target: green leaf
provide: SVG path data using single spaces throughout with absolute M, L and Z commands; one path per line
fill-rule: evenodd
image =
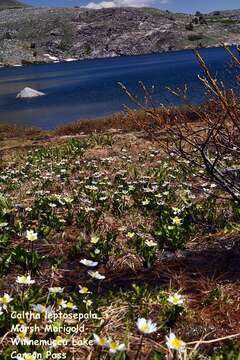
M 163 355 L 159 352 L 155 352 L 153 358 L 153 360 L 164 360 L 164 359 Z

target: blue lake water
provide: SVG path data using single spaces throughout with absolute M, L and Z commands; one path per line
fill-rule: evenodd
M 167 85 L 173 89 L 183 88 L 186 83 L 189 89 L 189 100 L 194 103 L 198 103 L 204 100 L 205 96 L 202 85 L 197 76 L 202 72 L 191 50 L 169 53 L 129 57 L 122 57 L 107 59 L 88 60 L 64 63 L 44 65 L 34 65 L 22 67 L 6 68 L 0 69 L 0 122 L 5 123 L 39 127 L 45 129 L 51 129 L 62 124 L 72 121 L 99 117 L 124 110 L 124 105 L 135 107 L 117 83 L 122 82 L 133 92 L 142 98 L 142 93 L 138 85 L 138 81 L 143 81 L 146 86 L 150 88 L 156 105 L 165 104 L 179 104 L 179 100 L 166 89 Z M 216 77 L 225 81 L 228 85 L 232 85 L 231 81 L 232 77 L 229 65 L 231 60 L 225 50 L 217 48 L 204 49 L 200 51 Z M 26 100 L 16 99 L 16 94 L 27 86 L 45 92 L 46 96 Z

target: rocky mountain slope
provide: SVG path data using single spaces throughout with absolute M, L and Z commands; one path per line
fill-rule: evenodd
M 21 2 L 14 0 L 1 0 L 0 3 L 0 11 L 2 10 L 9 9 L 22 8 L 27 6 Z
M 240 10 L 210 13 L 205 15 L 198 13 L 196 15 L 178 14 L 147 8 L 118 8 L 95 10 L 81 8 L 67 9 L 27 8 L 23 9 L 11 9 L 0 11 L 0 64 L 7 65 L 60 61 L 71 58 L 78 59 L 109 57 L 125 55 L 134 55 L 192 48 L 198 46 L 219 46 L 222 42 L 233 43 L 240 43 Z

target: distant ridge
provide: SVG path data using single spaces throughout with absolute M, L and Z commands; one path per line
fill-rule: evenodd
M 95 10 L 84 8 L 49 8 L 25 7 L 19 2 L 11 0 L 0 0 L 0 4 L 3 10 L 3 6 L 20 6 L 20 8 L 0 11 L 0 66 L 6 66 L 37 63 L 45 63 L 100 58 L 111 58 L 116 56 L 139 55 L 204 47 L 220 46 L 224 43 L 230 45 L 235 44 L 240 45 L 240 10 L 218 11 L 208 14 L 202 14 L 198 11 L 194 14 L 174 13 L 153 8 L 110 8 Z
M 28 6 L 23 3 L 16 0 L 0 0 L 0 10 L 11 9 L 22 8 Z

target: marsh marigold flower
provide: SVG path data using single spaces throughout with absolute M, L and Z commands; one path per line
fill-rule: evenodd
M 55 294 L 59 293 L 57 294 L 62 294 L 64 290 L 64 288 L 58 287 L 51 287 L 49 288 L 48 289 L 49 293 L 51 294 Z
M 119 342 L 113 341 L 110 337 L 107 342 L 107 346 L 109 350 L 109 353 L 112 355 L 116 354 L 117 352 L 121 352 L 126 350 L 126 347 L 124 343 L 120 344 Z
M 82 287 L 80 284 L 79 286 L 79 293 L 82 294 L 87 294 L 91 293 L 87 287 Z
M 53 347 L 55 348 L 59 346 L 62 346 L 64 342 L 64 340 L 61 336 L 57 336 L 53 341 Z
M 97 244 L 99 241 L 99 237 L 97 236 L 92 236 L 90 242 L 93 244 Z
M 41 304 L 33 304 L 32 306 L 32 310 L 38 313 L 42 314 L 46 312 L 46 306 Z
M 137 321 L 137 326 L 138 330 L 144 334 L 149 334 L 155 332 L 157 329 L 157 324 L 152 322 L 152 320 L 151 319 L 147 320 L 144 318 L 139 318 Z
M 66 308 L 72 310 L 77 310 L 77 306 L 72 302 L 70 301 L 66 303 Z
M 145 243 L 148 247 L 156 247 L 158 244 L 152 240 L 146 240 Z
M 88 274 L 93 278 L 98 280 L 102 280 L 105 279 L 105 276 L 101 274 L 97 271 L 88 271 Z
M 174 305 L 183 305 L 184 303 L 184 297 L 180 294 L 176 293 L 174 294 L 169 296 L 167 300 L 168 300 L 168 302 Z
M 37 240 L 38 236 L 38 234 L 32 230 L 27 230 L 26 234 L 26 238 L 30 241 L 32 242 Z
M 91 260 L 83 259 L 79 261 L 81 262 L 80 263 L 88 267 L 96 267 L 98 264 L 98 262 L 95 262 Z
M 133 232 L 128 232 L 127 235 L 128 238 L 133 238 L 135 235 L 135 233 Z
M 24 285 L 30 285 L 35 283 L 35 280 L 31 279 L 31 276 L 29 275 L 25 276 L 17 276 L 16 282 L 19 284 Z
M 7 305 L 14 299 L 12 298 L 11 298 L 9 294 L 5 293 L 4 294 L 1 298 L 0 296 L 0 305 L 5 311 L 7 307 Z
M 86 307 L 88 307 L 92 305 L 93 303 L 93 301 L 89 299 L 85 300 L 87 299 L 83 300 L 83 301 L 86 305 Z
M 33 352 L 33 354 L 28 353 L 30 354 L 25 353 L 27 354 L 18 355 L 17 358 L 17 360 L 36 360 L 36 356 Z
M 171 332 L 169 336 L 166 337 L 166 343 L 168 348 L 172 350 L 175 350 L 180 352 L 184 352 L 185 350 L 185 346 L 186 346 L 185 342 L 178 338 L 177 338 L 175 334 Z
M 182 223 L 182 219 L 181 219 L 177 216 L 175 216 L 172 221 L 173 224 L 176 225 L 181 225 Z
M 99 346 L 104 347 L 107 345 L 107 338 L 103 337 L 99 337 L 97 334 L 93 334 L 94 339 L 94 343 Z

